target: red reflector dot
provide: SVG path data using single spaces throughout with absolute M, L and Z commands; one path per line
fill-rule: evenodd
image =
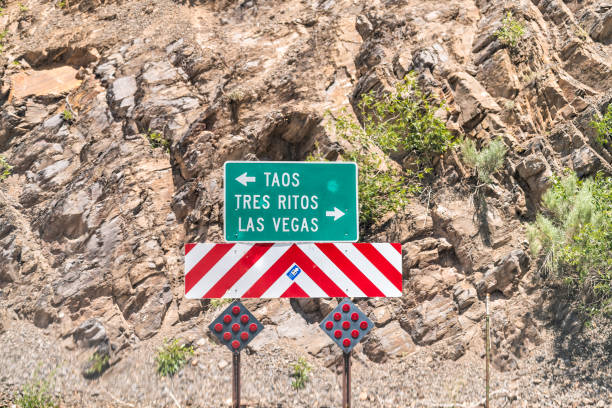
M 360 324 L 360 327 L 362 330 L 366 330 L 368 327 L 368 323 L 366 321 L 362 321 Z
M 227 332 L 226 331 L 223 335 L 223 339 L 226 341 L 229 341 L 231 338 L 231 333 Z
M 355 312 L 351 314 L 351 320 L 356 321 L 360 318 L 359 317 L 358 313 Z
M 252 332 L 253 332 L 257 331 L 258 327 L 255 323 L 253 323 L 249 326 L 249 330 Z
M 223 325 L 221 323 L 217 323 L 216 325 L 215 323 L 214 330 L 217 332 L 221 332 L 223 328 Z
M 223 318 L 224 323 L 228 324 L 229 323 L 230 323 L 232 319 L 230 315 L 225 315 Z
M 354 338 L 356 338 L 360 335 L 359 334 L 358 330 L 354 330 L 351 332 L 351 336 Z
M 327 330 L 331 330 L 333 327 L 333 322 L 329 321 L 327 321 L 325 325 L 325 327 Z
M 336 330 L 334 333 L 334 337 L 339 339 L 342 335 L 342 332 L 340 330 Z
M 232 331 L 237 332 L 240 330 L 240 325 L 236 323 L 232 325 Z
M 249 336 L 250 335 L 246 332 L 242 332 L 240 336 L 243 341 L 244 341 L 248 340 Z
M 334 314 L 334 320 L 339 321 L 341 318 L 341 314 L 337 312 L 337 313 Z
M 345 320 L 342 324 L 342 327 L 344 330 L 348 330 L 350 326 L 350 322 L 346 321 Z
M 344 339 L 343 342 L 344 347 L 349 347 L 351 344 L 351 340 L 349 339 Z
M 235 349 L 236 349 L 240 347 L 240 342 L 238 340 L 234 340 L 232 343 L 232 347 Z
M 249 316 L 245 314 L 243 315 L 242 315 L 240 319 L 243 324 L 246 324 L 249 320 Z
M 240 312 L 240 308 L 239 306 L 235 306 L 232 308 L 232 312 L 234 315 L 238 315 Z
M 348 312 L 350 309 L 350 305 L 348 304 L 344 304 L 342 307 L 343 312 Z

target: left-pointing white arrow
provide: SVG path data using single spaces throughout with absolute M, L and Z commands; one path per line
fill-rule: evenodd
M 247 183 L 256 181 L 256 178 L 253 176 L 249 177 L 246 172 L 237 177 L 236 179 L 238 182 L 245 186 L 247 186 Z
M 335 206 L 333 211 L 326 211 L 326 216 L 330 217 L 334 217 L 334 221 L 335 221 L 345 215 L 346 214 L 336 207 Z

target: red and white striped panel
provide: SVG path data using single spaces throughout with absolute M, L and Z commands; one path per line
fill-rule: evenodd
M 402 266 L 401 243 L 340 243 L 268 244 L 224 243 L 220 244 L 204 243 L 194 244 L 185 244 L 185 293 L 187 298 L 256 298 L 345 297 L 398 297 L 402 295 Z

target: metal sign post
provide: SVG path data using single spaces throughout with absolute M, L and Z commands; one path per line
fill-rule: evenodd
M 321 322 L 320 327 L 343 351 L 343 385 L 342 408 L 350 408 L 351 404 L 351 376 L 350 372 L 351 364 L 351 356 L 353 348 L 369 333 L 373 326 L 372 321 L 353 303 L 347 297 Z
M 240 408 L 240 391 L 241 387 L 240 374 L 240 353 L 244 347 L 258 335 L 263 330 L 263 326 L 248 310 L 240 301 L 235 301 L 222 312 L 208 327 L 211 331 L 220 342 L 228 347 L 232 352 L 232 408 Z
M 354 242 L 358 240 L 359 222 L 357 191 L 357 163 L 349 162 L 230 162 L 224 164 L 224 237 L 227 242 Z
M 233 372 L 232 381 L 232 408 L 239 408 L 240 406 L 240 352 L 233 352 L 232 368 Z
M 351 391 L 351 375 L 350 371 L 351 367 L 351 357 L 352 351 L 343 354 L 344 359 L 343 376 L 343 399 L 342 408 L 350 408 L 351 404 L 351 397 L 350 399 Z

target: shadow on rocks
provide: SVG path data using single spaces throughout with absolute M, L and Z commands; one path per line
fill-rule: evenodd
M 604 316 L 597 316 L 591 319 L 579 311 L 575 300 L 568 289 L 563 287 L 550 288 L 546 296 L 542 296 L 536 312 L 537 316 L 543 320 L 550 322 L 549 327 L 554 332 L 554 353 L 550 361 L 546 362 L 551 368 L 546 371 L 545 375 L 549 381 L 553 381 L 564 388 L 569 390 L 577 384 L 605 389 L 608 393 L 612 393 L 612 319 Z M 566 379 L 570 381 L 563 382 L 559 379 Z

